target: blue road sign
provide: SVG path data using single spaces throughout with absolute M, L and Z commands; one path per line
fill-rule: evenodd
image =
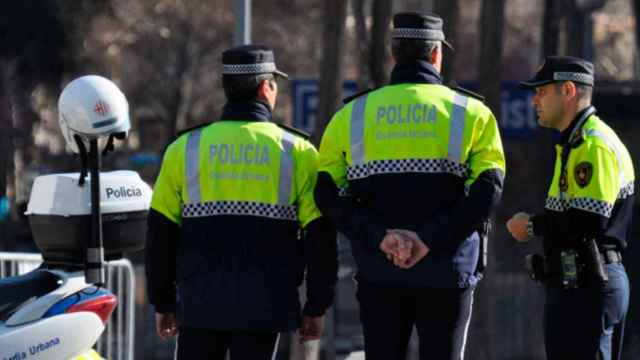
M 502 83 L 502 98 L 499 120 L 500 131 L 504 137 L 521 138 L 532 138 L 538 128 L 536 113 L 532 105 L 533 92 L 517 88 L 518 83 L 514 81 L 507 81 Z M 293 126 L 310 133 L 314 131 L 319 100 L 318 93 L 318 80 L 292 80 L 294 115 Z M 354 81 L 345 81 L 343 85 L 343 96 L 346 97 L 356 92 L 358 88 Z M 463 87 L 473 90 L 477 88 L 477 83 L 473 82 L 462 83 Z M 498 110 L 492 109 L 495 115 Z
M 316 119 L 319 103 L 319 81 L 310 79 L 292 80 L 292 89 L 294 112 L 294 117 L 293 126 L 306 132 L 313 133 L 315 129 Z M 347 97 L 358 91 L 358 87 L 356 81 L 345 81 L 343 84 L 343 97 Z
M 537 117 L 536 112 L 532 104 L 532 100 L 534 92 L 530 90 L 518 89 L 518 82 L 503 82 L 502 87 L 501 115 L 499 119 L 502 132 L 503 135 L 517 137 L 529 137 L 533 136 L 538 128 Z

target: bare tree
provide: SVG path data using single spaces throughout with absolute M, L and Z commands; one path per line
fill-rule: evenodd
M 387 83 L 388 77 L 386 66 L 389 58 L 389 26 L 392 14 L 392 0 L 373 0 L 372 5 L 372 16 L 373 20 L 371 32 L 370 53 L 370 69 L 371 79 L 375 87 L 381 86 Z
M 480 92 L 486 96 L 488 105 L 495 113 L 499 114 L 500 106 L 500 94 L 501 75 L 500 71 L 502 62 L 504 18 L 505 0 L 483 0 L 480 24 L 481 42 L 481 49 L 479 67 L 479 76 Z
M 460 4 L 459 0 L 436 0 L 435 7 L 435 12 L 443 18 L 444 22 L 444 29 L 447 39 L 453 46 L 455 48 L 459 38 L 460 8 Z M 456 72 L 456 68 L 455 68 L 457 53 L 456 51 L 449 51 L 447 47 L 445 47 L 445 53 L 442 74 L 445 82 L 455 82 Z
M 337 107 L 342 88 L 343 68 L 342 62 L 343 56 L 345 25 L 347 10 L 347 2 L 340 0 L 326 0 L 324 8 L 325 16 L 323 34 L 323 48 L 322 59 L 320 67 L 320 82 L 319 87 L 320 97 L 318 113 L 313 140 L 317 145 L 326 126 Z
M 480 25 L 480 41 L 481 49 L 478 73 L 480 92 L 486 96 L 488 105 L 494 113 L 499 115 L 501 107 L 501 69 L 503 46 L 503 35 L 505 0 L 482 0 Z M 474 359 L 483 360 L 496 359 L 496 353 L 500 352 L 495 343 L 478 341 L 476 340 L 491 338 L 492 326 L 498 322 L 491 316 L 495 304 L 491 296 L 485 292 L 479 292 L 476 299 L 477 305 L 476 320 L 472 322 L 471 333 L 477 335 L 471 337 L 470 346 L 470 352 L 474 354 Z M 488 241 L 488 250 L 491 259 L 494 252 L 493 241 Z M 482 285 L 487 289 L 491 289 L 493 284 L 490 280 Z
M 355 19 L 356 37 L 356 46 L 358 58 L 359 72 L 358 84 L 360 89 L 364 89 L 369 87 L 369 39 L 367 24 L 367 16 L 365 12 L 365 4 L 368 0 L 351 0 L 353 14 Z
M 392 12 L 392 1 L 388 0 L 353 0 L 352 3 L 353 14 L 355 19 L 356 37 L 356 44 L 360 74 L 359 84 L 360 88 L 364 89 L 370 86 L 379 87 L 387 83 L 388 79 L 388 74 L 387 65 L 390 59 L 389 52 L 389 28 Z M 367 27 L 368 16 L 365 9 L 370 2 L 372 24 L 369 35 Z
M 0 199 L 7 195 L 8 176 L 13 170 L 13 141 L 12 143 L 13 123 L 11 117 L 11 102 L 9 96 L 9 88 L 12 66 L 7 60 L 3 60 L 0 64 L 1 75 L 0 92 L 0 107 L 5 110 L 1 112 L 0 119 Z M 4 250 L 11 247 L 9 243 L 9 237 L 7 233 L 8 226 L 5 222 L 0 221 L 0 249 Z
M 13 123 L 11 111 L 10 88 L 12 74 L 13 70 L 13 63 L 7 60 L 3 60 L 0 64 L 0 68 L 2 71 L 1 78 L 2 82 L 0 85 L 0 105 L 2 109 L 0 121 L 0 198 L 6 195 L 7 187 L 7 176 L 12 168 L 13 142 L 12 144 Z
M 104 43 L 94 51 L 93 58 L 98 59 L 106 53 L 116 54 L 112 59 L 112 76 L 120 79 L 128 90 L 130 100 L 140 108 L 150 109 L 166 126 L 165 143 L 172 140 L 178 130 L 198 122 L 212 120 L 213 104 L 222 103 L 222 94 L 211 92 L 219 79 L 213 75 L 219 73 L 219 55 L 224 47 L 231 44 L 230 20 L 213 10 L 214 4 L 207 2 L 174 0 L 159 2 L 147 0 L 134 3 L 117 0 L 112 0 L 115 11 L 109 30 L 111 41 Z M 101 38 L 100 28 L 96 25 L 93 36 Z
M 3 4 L 2 12 L 0 16 L 0 32 L 4 35 L 0 47 L 0 101 L 3 111 L 0 120 L 0 197 L 5 196 L 9 185 L 14 181 L 19 182 L 25 180 L 15 176 L 16 160 L 19 165 L 25 163 L 25 154 L 30 153 L 34 145 L 32 136 L 33 125 L 39 120 L 33 108 L 31 98 L 34 89 L 41 86 L 49 89 L 58 88 L 65 71 L 72 67 L 73 59 L 69 51 L 69 44 L 60 3 L 51 0 L 45 1 L 25 0 Z M 11 206 L 14 215 L 23 213 L 15 208 L 15 198 L 26 205 L 29 189 L 16 196 L 15 191 Z M 29 186 L 19 186 L 23 190 Z
M 640 52 L 640 0 L 633 0 L 632 2 L 634 14 L 636 21 L 635 31 L 636 53 Z
M 561 15 L 561 8 L 562 2 L 554 0 L 545 0 L 545 7 L 543 19 L 542 34 L 542 40 L 543 56 L 547 56 L 557 54 L 559 49 L 559 39 Z

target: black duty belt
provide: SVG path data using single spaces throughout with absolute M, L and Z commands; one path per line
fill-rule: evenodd
M 602 260 L 606 264 L 622 263 L 622 255 L 619 250 L 611 249 L 607 250 L 599 250 Z M 557 260 L 558 254 L 554 253 L 553 255 L 547 257 L 548 264 L 547 265 L 549 270 L 556 270 L 554 265 L 558 264 Z
M 581 287 L 586 285 L 595 284 L 602 285 L 608 283 L 608 276 L 605 265 L 622 262 L 622 255 L 617 249 L 599 249 L 593 239 L 589 242 L 586 242 L 584 247 L 580 249 L 559 249 L 545 257 L 540 255 L 534 254 L 527 256 L 527 265 L 531 278 L 537 281 L 552 285 L 561 286 L 567 289 Z
M 606 250 L 602 252 L 601 253 L 606 264 L 610 264 L 623 262 L 622 261 L 622 255 L 619 251 L 615 250 Z

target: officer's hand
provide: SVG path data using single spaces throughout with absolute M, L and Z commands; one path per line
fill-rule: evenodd
M 303 342 L 320 339 L 323 333 L 324 327 L 324 316 L 314 317 L 308 316 L 304 316 L 302 321 L 302 325 L 299 331 L 299 336 L 301 345 Z
M 519 242 L 526 242 L 530 239 L 527 230 L 527 224 L 530 219 L 530 215 L 524 212 L 520 212 L 515 214 L 512 218 L 507 221 L 506 226 L 511 235 Z
M 411 255 L 412 248 L 413 244 L 411 241 L 406 239 L 398 233 L 394 232 L 388 230 L 380 245 L 380 249 L 385 253 L 388 259 L 398 265 L 397 261 L 402 262 L 407 260 Z
M 178 331 L 176 318 L 174 313 L 166 313 L 162 314 L 160 313 L 156 313 L 156 330 L 159 337 L 163 340 L 167 340 L 172 337 L 177 335 Z
M 401 268 L 406 269 L 413 267 L 415 264 L 421 260 L 429 253 L 430 249 L 423 243 L 419 237 L 416 232 L 408 230 L 402 229 L 392 229 L 388 232 L 394 233 L 400 236 L 412 244 L 410 248 L 411 248 L 411 254 L 407 259 L 399 261 L 394 260 L 394 263 Z

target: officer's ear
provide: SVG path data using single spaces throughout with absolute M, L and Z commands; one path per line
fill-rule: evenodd
M 263 80 L 259 83 L 258 88 L 258 95 L 263 97 L 267 97 L 267 95 L 273 91 L 273 85 L 269 83 L 271 82 L 268 80 Z
M 443 46 L 439 45 L 433 48 L 430 53 L 429 56 L 432 64 L 436 64 L 440 62 L 442 57 L 442 47 Z
M 270 79 L 266 79 L 261 81 L 258 87 L 258 100 L 261 100 L 270 105 L 272 109 L 275 107 L 277 92 L 277 87 L 274 81 Z
M 429 57 L 431 64 L 433 64 L 436 69 L 440 72 L 442 67 L 442 46 L 441 44 L 439 45 L 434 47 L 429 55 Z
M 263 80 L 259 83 L 258 88 L 259 93 L 266 91 L 272 91 L 270 92 L 276 91 L 277 86 L 275 79 L 266 79 L 264 80 Z
M 571 81 L 567 81 L 563 82 L 560 89 L 562 95 L 567 96 L 571 98 L 573 98 L 577 96 L 577 89 L 575 85 L 576 84 Z

